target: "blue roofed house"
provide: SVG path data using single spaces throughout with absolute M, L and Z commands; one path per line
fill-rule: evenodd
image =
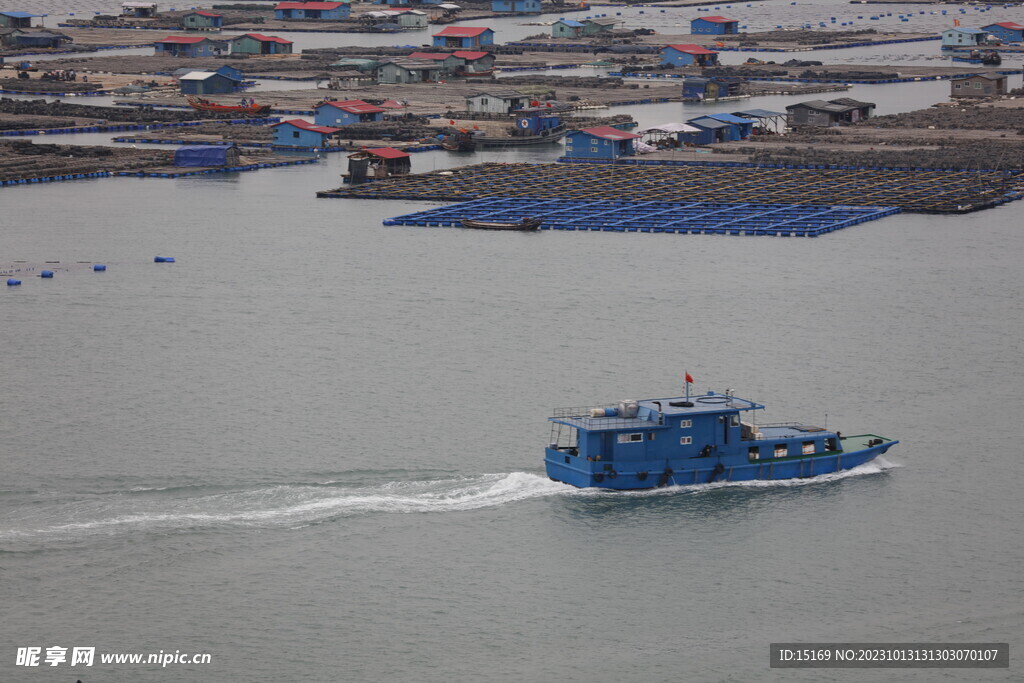
M 213 145 L 183 146 L 176 149 L 174 156 L 174 167 L 212 167 L 237 166 L 240 162 L 240 153 L 238 147 L 232 143 L 228 145 Z
M 727 97 L 735 97 L 741 94 L 743 79 L 739 77 L 708 76 L 688 76 L 683 80 L 682 93 L 683 101 L 711 101 Z
M 584 24 L 578 21 L 566 19 L 560 19 L 552 25 L 551 36 L 555 38 L 578 38 L 582 36 Z
M 491 11 L 501 13 L 524 13 L 537 14 L 541 13 L 541 7 L 540 0 L 492 0 L 491 5 Z
M 66 35 L 59 33 L 44 31 L 37 31 L 33 32 L 23 32 L 19 33 L 14 36 L 14 46 L 19 47 L 44 48 L 58 48 L 67 43 L 72 42 L 72 38 Z
M 0 27 L 11 28 L 30 28 L 32 25 L 32 19 L 42 15 L 34 14 L 22 11 L 0 11 Z
M 1001 22 L 981 27 L 982 30 L 994 36 L 1003 42 L 1020 42 L 1024 41 L 1024 26 L 1015 22 Z
M 718 53 L 694 44 L 681 44 L 679 45 L 668 45 L 661 49 L 662 64 L 677 66 L 712 66 L 717 64 Z
M 736 125 L 732 123 L 707 116 L 702 116 L 687 121 L 688 124 L 702 130 L 696 137 L 695 144 L 704 145 L 730 141 L 739 139 L 739 133 Z
M 182 75 L 178 78 L 181 95 L 200 95 L 232 93 L 238 89 L 242 79 L 220 72 L 193 71 Z
M 731 124 L 732 128 L 729 132 L 730 139 L 735 140 L 741 140 L 749 138 L 753 133 L 754 120 L 727 113 L 721 113 L 717 114 L 711 114 L 705 117 Z
M 274 8 L 275 18 L 281 20 L 309 19 L 334 21 L 346 19 L 350 15 L 351 7 L 347 2 L 279 2 Z
M 384 109 L 361 100 L 348 100 L 346 101 L 326 101 L 315 105 L 315 123 L 320 126 L 338 126 L 358 123 L 379 121 L 383 120 Z
M 321 148 L 327 146 L 330 137 L 338 132 L 341 128 L 316 125 L 302 119 L 293 119 L 270 125 L 274 133 L 274 145 L 279 146 L 311 148 Z
M 593 128 L 571 131 L 566 135 L 565 150 L 565 156 L 571 158 L 614 159 L 635 154 L 634 141 L 642 136 L 608 126 L 599 126 Z
M 718 35 L 735 34 L 739 33 L 739 25 L 738 21 L 719 16 L 709 16 L 695 19 L 691 21 L 691 34 L 697 34 Z
M 975 47 L 984 43 L 986 35 L 985 31 L 975 28 L 954 27 L 943 31 L 941 49 L 950 49 L 958 47 Z
M 448 27 L 433 35 L 433 47 L 464 49 L 475 48 L 493 44 L 494 31 L 490 28 L 480 27 L 456 26 L 458 27 Z

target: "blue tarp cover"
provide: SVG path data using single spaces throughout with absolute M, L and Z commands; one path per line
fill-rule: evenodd
M 175 167 L 205 167 L 222 166 L 226 164 L 228 146 L 186 146 L 176 149 L 174 163 Z

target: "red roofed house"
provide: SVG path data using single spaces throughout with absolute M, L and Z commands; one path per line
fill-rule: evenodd
M 661 49 L 662 64 L 675 66 L 687 66 L 694 65 L 702 67 L 716 65 L 717 63 L 718 53 L 694 44 L 682 44 L 678 45 L 669 45 Z
M 1013 22 L 1002 22 L 981 27 L 982 30 L 997 37 L 1001 42 L 1019 42 L 1024 41 L 1024 26 Z
M 262 35 L 257 33 L 247 33 L 230 39 L 231 54 L 292 54 L 293 42 L 279 37 Z
M 715 35 L 734 34 L 739 34 L 739 28 L 738 21 L 719 16 L 710 16 L 691 20 L 691 34 L 711 34 Z
M 187 13 L 182 16 L 182 26 L 186 29 L 204 29 L 221 28 L 223 24 L 223 16 L 205 11 L 193 11 Z
M 347 101 L 326 101 L 315 105 L 315 121 L 317 125 L 346 125 L 356 123 L 382 121 L 385 110 L 380 107 L 369 104 L 361 100 L 351 100 Z
M 346 2 L 279 2 L 274 8 L 275 18 L 280 20 L 299 19 L 334 20 L 341 20 L 350 16 L 351 8 Z
M 567 136 L 565 146 L 566 151 L 565 156 L 572 158 L 587 158 L 610 159 L 634 155 L 635 151 L 633 141 L 641 136 L 609 126 L 600 126 L 592 128 L 570 131 Z
M 369 178 L 381 179 L 396 175 L 405 175 L 411 172 L 411 159 L 409 154 L 393 148 L 386 147 L 384 148 L 368 148 L 349 155 L 349 175 L 346 180 L 353 184 L 365 182 Z
M 436 62 L 448 73 L 454 73 L 466 63 L 463 59 L 451 53 L 412 52 L 407 58 L 417 60 L 430 60 Z
M 279 146 L 313 148 L 321 148 L 327 145 L 329 137 L 337 133 L 341 129 L 333 127 L 318 126 L 301 119 L 292 119 L 274 124 L 270 126 L 274 131 L 274 144 Z
M 493 44 L 494 31 L 488 28 L 458 26 L 460 27 L 447 27 L 437 34 L 433 34 L 433 47 L 462 49 L 475 48 Z
M 155 41 L 154 45 L 156 54 L 165 54 L 178 57 L 205 57 L 219 55 L 228 51 L 227 42 L 214 40 L 204 37 L 182 36 L 169 36 L 161 40 Z

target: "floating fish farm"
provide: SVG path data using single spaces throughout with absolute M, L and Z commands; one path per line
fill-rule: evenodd
M 577 200 L 522 198 L 510 199 L 491 197 L 405 215 L 383 221 L 385 225 L 405 225 L 459 227 L 463 219 L 514 223 L 527 216 L 543 219 L 540 229 L 622 232 L 788 236 L 816 236 L 899 212 L 896 207 L 872 207 L 762 204 L 729 204 L 705 202 L 678 203 L 653 201 L 639 202 L 620 200 L 581 201 Z
M 707 203 L 711 205 L 809 205 L 819 207 L 892 207 L 908 212 L 937 213 L 960 213 L 986 208 L 1019 198 L 1024 194 L 1024 176 L 1019 171 L 914 169 L 888 169 L 823 166 L 811 167 L 760 167 L 737 163 L 726 165 L 681 162 L 672 164 L 512 164 L 490 163 L 378 181 L 317 193 L 317 197 L 364 198 L 462 202 L 488 198 L 501 199 L 560 200 L 578 203 L 609 201 L 640 203 L 662 202 L 676 204 Z

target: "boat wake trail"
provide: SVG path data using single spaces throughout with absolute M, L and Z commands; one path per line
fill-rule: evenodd
M 319 524 L 342 518 L 371 514 L 422 514 L 472 511 L 546 497 L 620 498 L 638 496 L 666 496 L 700 493 L 727 487 L 758 488 L 802 486 L 880 472 L 897 466 L 880 459 L 849 471 L 802 480 L 717 483 L 657 489 L 641 492 L 611 492 L 600 489 L 577 489 L 533 473 L 517 472 L 397 481 L 338 481 L 252 485 L 241 487 L 189 486 L 127 489 L 93 494 L 62 495 L 46 502 L 34 497 L 33 501 L 6 511 L 4 527 L 0 529 L 0 545 L 9 551 L 129 533 L 163 533 L 240 528 L 295 528 Z

